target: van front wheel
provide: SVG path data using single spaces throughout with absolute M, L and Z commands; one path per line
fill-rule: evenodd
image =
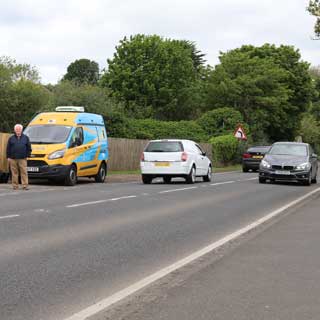
M 105 163 L 101 163 L 99 170 L 97 174 L 97 175 L 94 176 L 96 182 L 99 183 L 104 183 L 106 177 L 107 171 Z
M 71 165 L 70 170 L 69 168 L 68 174 L 65 179 L 65 185 L 70 186 L 74 186 L 77 182 L 77 170 L 75 165 Z

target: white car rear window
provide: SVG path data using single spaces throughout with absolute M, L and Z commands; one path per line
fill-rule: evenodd
M 178 141 L 153 141 L 155 142 L 150 142 L 146 149 L 145 148 L 145 152 L 180 152 L 184 151 L 182 143 Z

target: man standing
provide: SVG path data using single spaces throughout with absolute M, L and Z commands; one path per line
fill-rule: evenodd
M 7 146 L 7 158 L 9 162 L 10 167 L 12 176 L 12 181 L 13 189 L 17 190 L 19 186 L 19 175 L 20 173 L 22 186 L 24 190 L 28 190 L 28 184 L 27 161 L 27 157 L 30 157 L 32 151 L 30 141 L 28 137 L 22 133 L 24 127 L 20 124 L 16 124 L 14 128 L 14 135 L 9 138 Z

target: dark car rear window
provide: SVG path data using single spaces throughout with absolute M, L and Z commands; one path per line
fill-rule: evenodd
M 249 154 L 250 152 L 255 153 L 267 153 L 269 151 L 270 147 L 252 147 L 248 149 Z
M 183 146 L 181 142 L 175 141 L 157 141 L 153 142 L 150 142 L 146 149 L 145 148 L 145 152 L 182 152 L 183 150 Z

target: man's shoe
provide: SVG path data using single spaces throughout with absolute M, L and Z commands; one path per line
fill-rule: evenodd
M 23 187 L 23 190 L 29 190 L 29 188 L 27 187 Z

